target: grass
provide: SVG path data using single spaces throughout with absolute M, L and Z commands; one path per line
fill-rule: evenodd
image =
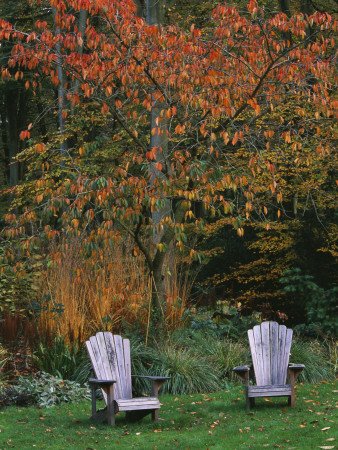
M 114 429 L 104 425 L 97 425 L 89 423 L 90 407 L 89 402 L 65 405 L 48 409 L 11 407 L 0 411 L 0 449 L 5 450 L 12 448 L 19 449 L 38 448 L 59 449 L 102 449 L 106 448 L 171 449 L 228 449 L 275 448 L 296 449 L 335 448 L 334 423 L 337 409 L 336 384 L 323 382 L 316 385 L 297 385 L 296 409 L 288 408 L 286 398 L 260 399 L 256 400 L 257 407 L 250 411 L 246 411 L 243 390 L 240 386 L 230 390 L 208 395 L 202 394 L 174 396 L 168 395 L 161 396 L 162 408 L 159 416 L 164 420 L 159 423 L 152 423 L 149 416 L 138 422 L 130 423 L 126 421 L 123 413 L 117 416 L 117 425 Z

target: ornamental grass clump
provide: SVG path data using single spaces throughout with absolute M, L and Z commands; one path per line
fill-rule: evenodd
M 226 382 L 238 382 L 238 377 L 233 373 L 233 368 L 237 366 L 250 363 L 250 352 L 247 346 L 242 341 L 234 342 L 228 339 L 205 339 L 205 344 L 199 349 L 204 350 L 206 354 L 213 358 L 214 362 L 220 373 L 221 378 Z
M 170 343 L 152 349 L 153 359 L 151 369 L 152 375 L 167 376 L 172 378 L 163 387 L 163 393 L 181 394 L 185 394 L 201 392 L 210 392 L 219 390 L 222 385 L 219 371 L 211 358 L 200 353 L 196 350 L 189 348 L 180 347 Z
M 300 364 L 304 364 L 305 368 L 299 376 L 298 380 L 301 382 L 310 383 L 317 383 L 321 381 L 330 381 L 334 379 L 334 368 L 332 362 L 328 360 L 328 355 L 326 354 L 324 346 L 317 341 L 305 341 L 298 339 L 300 340 L 293 340 L 291 349 L 290 362 Z

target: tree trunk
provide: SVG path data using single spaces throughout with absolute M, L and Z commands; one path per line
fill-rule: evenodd
M 65 134 L 65 126 L 66 124 L 64 114 L 66 110 L 66 106 L 67 100 L 66 101 L 65 82 L 66 81 L 63 66 L 63 62 L 61 54 L 61 47 L 60 42 L 57 42 L 55 47 L 57 55 L 57 66 L 59 83 L 58 88 L 58 108 L 59 112 L 58 114 L 59 130 L 61 138 L 60 150 L 61 158 L 64 157 L 68 149 L 67 140 L 62 138 Z M 57 25 L 56 20 L 56 10 L 53 6 L 53 16 L 54 22 L 56 26 L 56 35 L 60 35 L 60 29 Z
M 18 142 L 18 113 L 19 91 L 16 89 L 12 89 L 8 92 L 6 92 L 5 102 L 7 114 L 7 146 L 8 150 L 9 170 L 9 182 L 10 186 L 17 186 L 19 179 L 19 165 L 15 158 L 17 154 Z
M 279 6 L 281 11 L 286 14 L 289 18 L 291 17 L 290 4 L 290 0 L 279 0 Z
M 153 96 L 153 106 L 151 110 L 150 125 L 150 150 L 157 148 L 156 159 L 151 169 L 152 175 L 152 184 L 156 179 L 160 179 L 164 180 L 166 176 L 164 172 L 156 168 L 154 164 L 161 163 L 165 171 L 167 166 L 168 144 L 168 123 L 165 117 L 161 117 L 161 111 L 167 109 L 168 105 L 162 101 L 158 102 Z M 153 261 L 152 273 L 153 277 L 152 284 L 152 295 L 153 321 L 158 322 L 163 315 L 165 308 L 163 264 L 165 260 L 165 253 L 155 249 L 155 255 Z M 148 25 L 159 26 L 163 23 L 164 17 L 164 2 L 157 0 L 146 0 L 146 20 Z M 165 243 L 169 244 L 174 236 L 173 230 L 165 227 L 160 231 L 155 232 L 153 239 L 154 244 Z M 161 211 L 157 211 L 152 214 L 152 221 L 155 227 L 160 224 L 163 219 L 171 214 L 171 206 L 168 199 L 165 199 L 165 206 Z M 156 128 L 156 133 L 151 132 Z M 169 257 L 169 261 L 173 259 Z

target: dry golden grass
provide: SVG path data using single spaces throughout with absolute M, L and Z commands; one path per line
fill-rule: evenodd
M 148 326 L 151 295 L 151 279 L 149 275 L 142 255 L 135 256 L 127 244 L 117 244 L 113 247 L 104 250 L 100 249 L 89 258 L 85 258 L 81 251 L 81 244 L 75 241 L 60 255 L 59 264 L 47 270 L 43 277 L 43 285 L 44 293 L 48 295 L 47 307 L 41 309 L 37 325 L 40 336 L 62 336 L 69 342 L 83 343 L 88 337 L 100 330 L 119 332 L 122 327 L 123 323 L 131 325 L 137 323 L 138 328 L 146 332 Z M 191 285 L 187 276 L 180 277 L 176 269 L 175 261 L 170 261 L 171 270 L 165 274 L 166 294 L 166 304 L 163 309 L 167 326 L 170 329 L 178 327 L 185 309 Z M 58 305 L 62 307 L 62 312 L 56 312 Z

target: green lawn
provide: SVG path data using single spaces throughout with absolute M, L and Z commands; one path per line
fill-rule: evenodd
M 336 383 L 321 383 L 317 385 L 297 386 L 296 409 L 289 409 L 286 398 L 256 400 L 256 408 L 246 412 L 243 388 L 237 387 L 221 393 L 174 396 L 166 395 L 161 397 L 162 406 L 160 417 L 165 420 L 159 423 L 152 423 L 149 416 L 137 423 L 127 423 L 123 413 L 117 416 L 116 427 L 112 428 L 105 425 L 97 425 L 89 423 L 90 401 L 77 404 L 67 404 L 49 409 L 11 407 L 0 411 L 0 450 L 13 448 L 18 449 L 39 448 L 58 449 L 81 449 L 128 448 L 151 449 L 174 448 L 183 449 L 241 449 L 262 448 L 313 449 L 317 448 L 330 449 L 336 448 L 335 421 L 338 404 Z

